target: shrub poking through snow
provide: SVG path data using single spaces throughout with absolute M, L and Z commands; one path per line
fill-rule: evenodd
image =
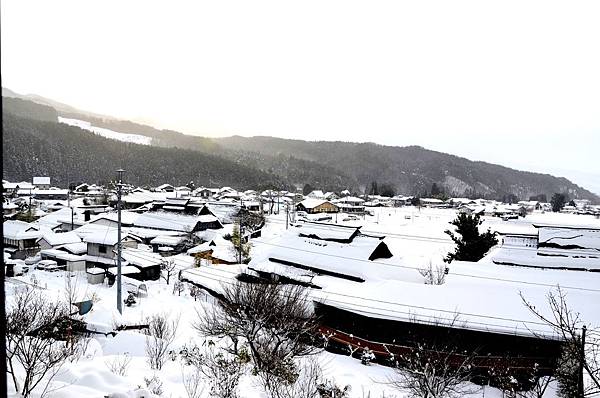
M 116 355 L 110 360 L 104 361 L 109 370 L 114 373 L 121 376 L 126 376 L 128 368 L 132 359 L 129 353 L 125 353 L 122 355 Z
M 155 370 L 160 370 L 166 361 L 169 349 L 175 338 L 178 323 L 178 319 L 170 321 L 167 314 L 156 314 L 148 318 L 147 317 L 148 327 L 148 334 L 146 338 L 145 350 L 150 367 Z
M 191 367 L 191 370 L 183 369 L 184 379 L 184 384 L 189 397 L 198 396 L 193 392 L 198 391 L 197 380 L 201 379 L 201 374 L 209 381 L 210 391 L 210 396 L 217 398 L 234 398 L 238 397 L 238 388 L 239 380 L 243 373 L 244 365 L 240 358 L 232 354 L 216 348 L 213 342 L 209 340 L 206 345 L 207 349 L 202 352 L 198 346 L 184 347 L 180 353 L 184 366 Z
M 153 375 L 153 376 L 149 378 L 145 377 L 144 378 L 145 383 L 148 389 L 154 394 L 160 396 L 164 393 L 163 387 L 163 383 L 157 375 Z
M 349 384 L 342 388 L 335 384 L 335 382 L 331 380 L 325 380 L 325 381 L 317 385 L 317 389 L 320 398 L 348 398 L 351 389 Z
M 375 358 L 373 351 L 368 348 L 365 347 L 362 352 L 360 357 L 362 365 L 370 365 L 371 361 L 373 361 Z
M 428 285 L 440 285 L 444 284 L 446 275 L 449 270 L 444 266 L 438 264 L 435 268 L 430 261 L 427 268 L 419 269 L 419 273 L 424 277 L 424 283 Z
M 129 293 L 127 298 L 124 300 L 124 304 L 129 307 L 130 307 L 136 304 L 137 302 L 134 294 L 133 293 Z

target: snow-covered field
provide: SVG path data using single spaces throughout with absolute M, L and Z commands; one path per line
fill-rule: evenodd
M 519 291 L 531 299 L 540 308 L 544 307 L 546 293 L 557 284 L 565 286 L 569 301 L 585 320 L 596 325 L 600 324 L 600 273 L 554 270 L 543 270 L 495 265 L 490 262 L 452 264 L 445 284 L 440 286 L 425 285 L 416 268 L 423 268 L 430 263 L 442 265 L 442 259 L 454 246 L 444 231 L 457 214 L 453 209 L 375 208 L 375 215 L 342 222 L 343 216 L 338 216 L 338 224 L 360 225 L 365 233 L 386 235 L 385 240 L 394 256 L 383 261 L 381 278 L 374 277 L 358 289 L 350 282 L 320 276 L 324 290 L 314 295 L 321 300 L 340 300 L 349 304 L 364 303 L 369 299 L 390 300 L 395 304 L 380 304 L 381 310 L 393 318 L 406 309 L 402 305 L 418 305 L 439 311 L 410 312 L 414 317 L 442 317 L 440 310 L 461 313 L 461 320 L 475 324 L 482 321 L 478 314 L 498 317 L 484 322 L 501 328 L 526 329 L 525 325 L 500 319 L 534 320 L 520 302 Z M 78 362 L 67 362 L 50 385 L 50 397 L 150 397 L 144 379 L 156 374 L 163 383 L 163 397 L 187 397 L 182 381 L 182 373 L 187 370 L 179 358 L 168 362 L 159 373 L 151 370 L 144 351 L 145 335 L 135 331 L 120 331 L 115 337 L 100 335 L 92 338 L 84 356 Z M 180 319 L 173 351 L 192 344 L 202 345 L 206 339 L 191 326 L 205 306 L 212 306 L 214 301 L 209 297 L 196 301 L 191 297 L 189 287 L 179 296 L 173 293 L 173 282 L 168 286 L 164 280 L 148 283 L 148 296 L 132 307 L 124 307 L 123 316 L 116 311 L 116 288 L 103 285 L 88 285 L 83 275 L 77 275 L 80 299 L 95 296 L 94 308 L 82 318 L 96 330 L 110 331 L 117 325 L 142 323 L 147 317 L 157 313 L 166 313 L 173 319 Z M 394 370 L 375 364 L 365 366 L 351 357 L 322 352 L 316 356 L 326 378 L 341 386 L 350 385 L 352 398 L 405 397 L 405 393 L 394 389 L 387 383 Z M 32 270 L 29 274 L 6 280 L 8 306 L 16 289 L 37 280 L 42 292 L 52 298 L 64 296 L 66 273 Z M 596 224 L 597 220 L 580 216 L 563 217 L 555 214 L 537 214 L 513 222 L 487 218 L 483 226 L 493 228 L 529 228 L 532 222 Z M 268 243 L 285 232 L 285 214 L 270 215 L 262 237 L 253 241 L 251 255 L 254 259 L 266 256 L 271 248 Z M 248 368 L 240 383 L 240 396 L 252 398 L 267 397 Z M 126 353 L 132 357 L 126 376 L 120 376 L 112 372 L 107 364 Z M 502 397 L 500 390 L 488 387 L 473 393 L 474 397 Z M 231 267 L 209 266 L 214 268 L 212 274 L 224 279 L 235 274 Z M 555 397 L 556 386 L 552 384 L 544 397 Z M 351 292 L 343 300 L 333 295 Z
M 130 134 L 118 132 L 108 129 L 94 126 L 89 122 L 76 119 L 66 118 L 58 116 L 58 121 L 62 123 L 80 128 L 110 139 L 144 145 L 151 145 L 152 138 L 146 136 L 135 134 Z

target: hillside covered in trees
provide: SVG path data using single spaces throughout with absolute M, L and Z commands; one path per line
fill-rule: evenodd
M 128 178 L 134 184 L 186 183 L 193 179 L 197 185 L 232 185 L 238 187 L 302 187 L 307 184 L 317 189 L 336 191 L 347 189 L 356 192 L 368 191 L 376 181 L 389 192 L 412 195 L 430 195 L 434 189 L 452 196 L 484 197 L 498 199 L 528 199 L 539 194 L 550 198 L 556 192 L 564 193 L 570 198 L 585 198 L 600 202 L 596 195 L 566 179 L 545 174 L 520 171 L 484 162 L 476 162 L 463 158 L 414 146 L 396 147 L 367 143 L 331 142 L 326 141 L 314 142 L 266 137 L 231 137 L 216 139 L 189 135 L 80 111 L 70 106 L 34 96 L 20 96 L 20 98 L 3 98 L 3 113 L 19 117 L 4 117 L 4 179 L 29 179 L 33 174 L 52 175 L 54 181 L 62 181 L 68 172 L 75 175 L 68 178 L 94 182 L 110 179 L 105 170 L 113 170 L 117 164 L 128 170 Z M 53 122 L 55 115 L 88 121 L 94 125 L 123 133 L 144 135 L 152 138 L 151 147 L 141 148 L 136 145 L 104 139 L 86 131 Z M 47 121 L 47 126 L 36 123 L 34 119 Z M 3 93 L 15 97 L 15 93 L 3 89 Z M 47 104 L 57 104 L 55 110 Z
M 5 112 L 3 119 L 3 178 L 12 181 L 30 180 L 32 176 L 51 176 L 54 185 L 67 186 L 67 182 L 107 183 L 115 178 L 115 170 L 123 167 L 126 171 L 126 181 L 133 184 L 154 186 L 167 182 L 179 185 L 184 185 L 193 180 L 196 185 L 217 186 L 229 185 L 242 189 L 273 185 L 285 187 L 285 182 L 277 176 L 239 165 L 226 159 L 192 150 L 165 148 L 126 143 L 97 136 L 87 131 L 55 122 L 47 122 L 18 117 Z

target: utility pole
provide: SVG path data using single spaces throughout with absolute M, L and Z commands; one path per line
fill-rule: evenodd
M 121 169 L 117 170 L 118 175 L 117 192 L 117 206 L 118 214 L 117 251 L 117 276 L 116 280 L 117 286 L 117 308 L 120 314 L 122 314 L 122 286 L 121 279 L 122 273 L 121 256 L 122 252 L 121 235 L 121 204 L 122 182 L 122 175 L 125 170 Z
M 73 231 L 74 227 L 74 212 L 72 206 L 71 208 L 70 199 L 70 190 L 68 187 L 68 206 L 71 211 L 71 231 Z
M 286 204 L 286 230 L 288 229 L 289 217 L 289 204 Z
M 239 259 L 238 263 L 241 264 L 242 262 L 242 249 L 243 241 L 242 243 L 243 235 L 243 212 L 240 212 L 239 227 L 239 231 L 238 250 L 238 259 Z
M 585 350 L 586 326 L 584 325 L 582 329 L 581 348 L 579 361 L 578 394 L 579 398 L 584 396 L 584 372 Z

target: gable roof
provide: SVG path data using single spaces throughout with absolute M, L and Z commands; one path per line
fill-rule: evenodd
M 307 209 L 311 209 L 319 206 L 325 203 L 332 203 L 326 200 L 313 198 L 307 198 L 297 204 Z
M 89 234 L 83 238 L 83 242 L 90 243 L 113 246 L 118 243 L 118 231 L 113 228 L 105 228 L 104 233 L 100 230 L 94 233 Z M 128 237 L 127 233 L 123 232 L 121 238 L 123 240 Z
M 56 232 L 45 232 L 38 242 L 43 239 L 50 245 L 54 247 L 55 246 L 70 244 L 76 243 L 80 243 L 81 241 L 80 237 L 74 232 L 54 233 Z

